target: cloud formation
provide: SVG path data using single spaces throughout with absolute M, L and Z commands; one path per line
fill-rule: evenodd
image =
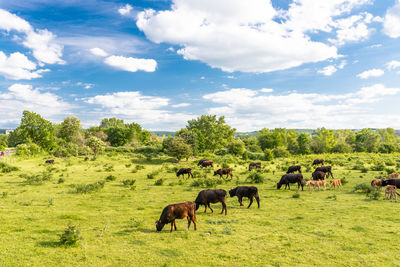
M 392 38 L 396 38 L 400 37 L 400 1 L 398 0 L 397 0 L 395 5 L 392 8 L 388 9 L 384 18 L 384 22 L 383 27 L 384 25 L 383 31 L 385 34 Z
M 357 77 L 361 79 L 367 79 L 371 77 L 379 77 L 383 75 L 384 75 L 384 70 L 380 69 L 370 69 L 358 74 Z
M 24 79 L 29 80 L 42 77 L 41 73 L 49 71 L 48 69 L 42 69 L 36 70 L 36 64 L 28 59 L 25 55 L 18 52 L 13 53 L 8 56 L 0 50 L 0 74 L 9 79 L 14 80 L 19 80 Z

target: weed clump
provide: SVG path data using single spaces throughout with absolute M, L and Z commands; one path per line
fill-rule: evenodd
M 52 174 L 47 172 L 41 172 L 43 173 L 29 175 L 27 174 L 23 174 L 19 175 L 19 177 L 25 179 L 25 183 L 27 184 L 34 185 L 38 185 L 42 184 L 46 181 L 47 181 L 51 180 L 52 176 Z
M 248 176 L 246 179 L 246 181 L 250 181 L 252 183 L 262 183 L 264 182 L 264 178 L 260 173 L 256 171 L 252 171 Z
M 9 173 L 13 171 L 18 171 L 19 169 L 18 167 L 9 165 L 9 164 L 2 162 L 0 162 L 0 169 L 2 173 Z
M 95 192 L 96 192 L 100 191 L 103 187 L 104 189 L 105 181 L 99 181 L 94 183 L 88 184 L 83 184 L 77 185 L 75 186 L 76 192 L 76 193 L 85 194 Z
M 154 184 L 154 185 L 159 186 L 161 186 L 163 184 L 164 180 L 162 178 L 157 180 L 156 180 Z
M 63 233 L 61 234 L 60 235 L 60 244 L 66 246 L 71 246 L 75 245 L 81 240 L 80 233 L 80 229 L 77 227 L 72 225 L 68 225 L 67 228 L 65 228 Z
M 105 178 L 105 180 L 108 182 L 117 180 L 116 179 L 116 177 L 114 175 L 110 175 Z
M 300 198 L 300 194 L 296 192 L 296 194 L 295 192 L 292 196 L 292 198 Z

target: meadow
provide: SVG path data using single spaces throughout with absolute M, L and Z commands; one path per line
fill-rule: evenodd
M 247 210 L 248 199 L 244 200 L 244 207 L 240 207 L 237 198 L 227 198 L 228 216 L 220 215 L 221 204 L 212 204 L 215 213 L 205 212 L 203 205 L 196 213 L 198 230 L 194 231 L 193 226 L 187 231 L 187 220 L 177 220 L 178 231 L 169 233 L 170 225 L 165 226 L 162 232 L 156 232 L 154 224 L 167 204 L 195 200 L 199 191 L 206 188 L 219 188 L 228 190 L 238 185 L 250 185 L 248 166 L 249 162 L 229 156 L 214 156 L 215 170 L 223 165 L 233 168 L 233 180 L 225 181 L 212 176 L 212 171 L 198 168 L 195 159 L 178 162 L 166 156 L 147 158 L 139 154 L 107 153 L 93 161 L 83 157 L 56 158 L 54 165 L 44 164 L 45 158 L 24 160 L 13 163 L 20 170 L 0 169 L 0 266 L 149 266 L 304 266 L 316 265 L 373 266 L 399 266 L 400 258 L 396 248 L 399 241 L 400 216 L 399 212 L 400 204 L 383 199 L 383 193 L 377 192 L 371 196 L 352 190 L 359 184 L 369 185 L 372 179 L 382 177 L 400 168 L 400 154 L 373 154 L 363 153 L 310 155 L 276 159 L 270 162 L 264 162 L 260 174 L 264 181 L 253 185 L 258 187 L 262 206 L 259 210 L 255 203 Z M 346 179 L 342 190 L 311 191 L 296 191 L 297 186 L 292 185 L 291 190 L 276 190 L 276 184 L 289 165 L 302 164 L 304 178 L 311 179 L 311 163 L 314 158 L 324 158 L 328 164 L 332 165 L 335 178 Z M 79 227 L 81 239 L 75 245 L 69 246 L 60 244 L 60 236 L 68 225 Z M 192 167 L 195 179 L 178 179 L 174 172 L 181 167 Z

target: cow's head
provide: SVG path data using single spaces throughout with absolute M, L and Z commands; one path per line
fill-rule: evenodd
M 282 184 L 278 182 L 277 185 L 277 189 L 280 189 L 282 185 Z
M 229 190 L 230 197 L 234 197 L 236 194 L 237 188 L 233 188 Z
M 155 223 L 157 231 L 161 231 L 163 228 L 165 224 L 160 222 L 158 219 Z
M 214 176 L 218 175 L 217 174 L 217 171 L 214 171 Z
M 177 171 L 176 176 L 179 177 L 180 173 L 178 172 Z

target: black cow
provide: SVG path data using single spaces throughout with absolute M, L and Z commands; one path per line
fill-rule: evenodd
M 184 179 L 184 174 L 188 174 L 188 178 L 190 178 L 190 175 L 193 179 L 193 175 L 191 171 L 191 168 L 181 168 L 176 174 L 177 178 L 178 177 L 181 175 L 182 175 Z
M 322 159 L 315 159 L 312 164 L 312 166 L 321 164 L 322 166 L 324 162 L 324 160 Z
M 282 176 L 280 180 L 277 184 L 277 189 L 280 189 L 282 185 L 285 185 L 285 189 L 288 187 L 290 191 L 290 183 L 297 183 L 298 185 L 298 190 L 300 187 L 301 186 L 303 192 L 303 177 L 301 173 L 297 173 L 295 174 L 286 174 Z
M 226 180 L 228 177 L 229 176 L 230 176 L 232 180 L 233 175 L 232 174 L 232 169 L 228 168 L 220 168 L 222 169 L 218 169 L 217 171 L 214 171 L 214 176 L 218 175 L 216 174 L 220 175 L 220 178 L 222 178 L 222 175 L 226 175 Z
M 242 205 L 243 207 L 242 198 L 245 197 L 246 197 L 250 199 L 250 202 L 248 207 L 249 209 L 253 202 L 253 196 L 256 200 L 258 205 L 258 208 L 260 208 L 260 201 L 257 187 L 251 186 L 239 186 L 230 190 L 229 191 L 230 197 L 231 197 L 237 196 L 241 207 Z
M 381 184 L 382 186 L 393 185 L 397 187 L 398 188 L 400 188 L 400 179 L 384 179 L 383 181 L 382 179 L 382 184 Z
M 249 170 L 250 172 L 253 168 L 260 169 L 261 169 L 261 162 L 252 162 L 254 163 L 250 163 L 249 166 Z
M 326 174 L 328 175 L 326 176 L 327 178 L 331 175 L 333 179 L 332 168 L 331 166 L 320 166 L 322 167 L 318 167 L 315 169 L 315 173 L 317 171 L 321 171 L 325 173 Z
M 194 202 L 184 202 L 182 203 L 172 204 L 165 207 L 163 210 L 159 220 L 156 221 L 156 227 L 157 231 L 161 231 L 163 228 L 165 224 L 171 223 L 171 231 L 172 233 L 173 229 L 177 230 L 175 222 L 175 219 L 183 219 L 187 216 L 188 224 L 188 230 L 189 228 L 192 220 L 194 224 L 194 230 L 196 230 L 195 204 Z
M 213 213 L 213 210 L 210 205 L 210 203 L 216 203 L 221 202 L 222 204 L 222 209 L 221 214 L 225 211 L 225 215 L 227 215 L 226 196 L 227 192 L 225 190 L 219 189 L 206 189 L 208 190 L 204 190 L 200 191 L 195 201 L 196 205 L 196 212 L 201 204 L 205 206 L 205 213 L 207 210 L 208 206 Z
M 50 159 L 52 160 L 46 160 L 45 163 L 48 164 L 54 164 L 54 159 Z
M 301 166 L 299 165 L 294 165 L 296 166 L 291 166 L 289 167 L 287 172 L 286 172 L 287 174 L 292 173 L 296 172 L 294 171 L 299 171 L 297 172 L 301 173 Z
M 312 176 L 313 180 L 324 180 L 325 178 L 325 173 L 321 171 L 316 171 L 312 173 Z

